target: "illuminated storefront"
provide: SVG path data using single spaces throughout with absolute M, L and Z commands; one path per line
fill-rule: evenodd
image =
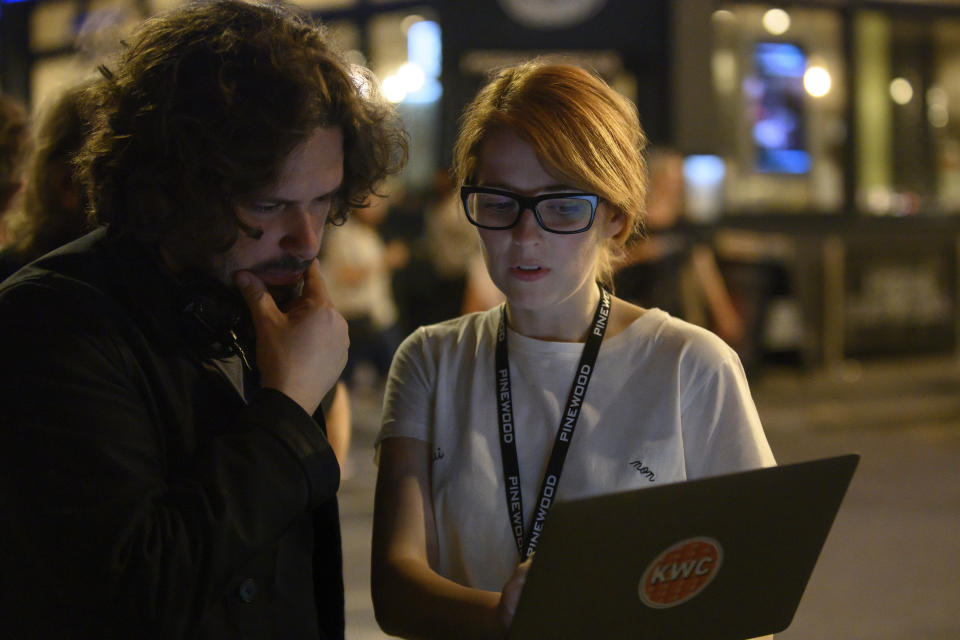
M 371 69 L 385 94 L 397 103 L 411 133 L 411 163 L 404 177 L 410 189 L 427 189 L 436 172 L 446 167 L 461 108 L 494 67 L 536 55 L 559 55 L 590 66 L 636 103 L 652 142 L 684 153 L 689 222 L 714 241 L 733 285 L 753 266 L 775 265 L 785 283 L 772 297 L 763 326 L 754 327 L 783 350 L 798 352 L 802 362 L 831 364 L 851 355 L 954 350 L 958 344 L 958 254 L 960 243 L 960 1 L 821 0 L 781 3 L 696 0 L 570 0 L 563 2 L 496 0 L 301 0 L 304 9 L 324 19 L 353 62 Z M 0 19 L 0 66 L 4 90 L 27 98 L 35 108 L 51 93 L 93 71 L 134 24 L 177 0 L 31 0 L 3 4 Z

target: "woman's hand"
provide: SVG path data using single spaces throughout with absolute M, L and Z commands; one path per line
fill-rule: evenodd
M 385 438 L 380 444 L 380 456 L 374 514 L 371 584 L 375 616 L 384 632 L 392 636 L 430 640 L 456 638 L 460 640 L 496 640 L 504 635 L 499 613 L 501 593 L 467 587 L 438 574 L 434 569 L 438 551 L 431 485 L 432 444 L 408 437 Z M 512 599 L 514 608 L 522 585 L 521 580 Z
M 532 554 L 527 560 L 519 564 L 511 577 L 504 586 L 501 595 L 497 610 L 497 613 L 505 635 L 512 622 L 519 599 L 525 583 L 526 577 L 533 560 Z

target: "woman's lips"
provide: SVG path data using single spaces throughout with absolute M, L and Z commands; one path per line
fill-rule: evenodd
M 519 280 L 528 282 L 538 280 L 544 277 L 549 273 L 549 269 L 534 265 L 518 265 L 510 268 L 510 272 L 511 276 Z

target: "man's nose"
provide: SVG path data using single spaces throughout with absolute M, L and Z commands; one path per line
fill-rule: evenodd
M 319 252 L 323 229 L 323 220 L 311 213 L 307 208 L 295 208 L 288 212 L 288 221 L 284 236 L 281 241 L 281 248 L 300 259 L 305 261 L 314 259 Z

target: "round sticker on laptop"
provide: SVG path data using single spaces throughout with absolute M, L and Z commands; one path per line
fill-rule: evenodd
M 639 595 L 642 602 L 649 607 L 660 609 L 677 606 L 696 596 L 714 579 L 721 565 L 723 553 L 720 544 L 711 538 L 699 537 L 684 540 L 673 545 L 657 556 L 645 570 L 639 584 Z

